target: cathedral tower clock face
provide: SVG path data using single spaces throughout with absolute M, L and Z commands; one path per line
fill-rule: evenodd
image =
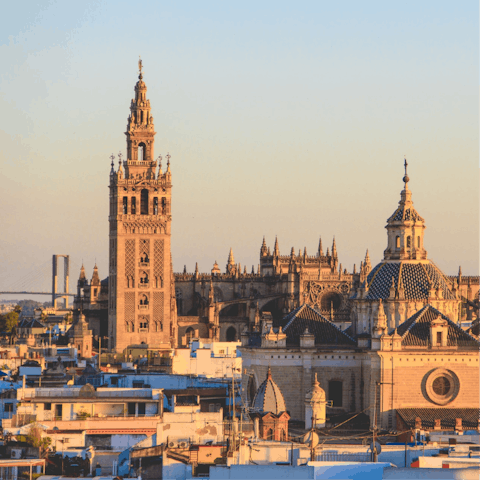
M 112 169 L 110 175 L 110 238 L 109 333 L 111 344 L 116 351 L 122 351 L 130 344 L 145 344 L 155 348 L 168 348 L 176 345 L 176 317 L 170 247 L 171 243 L 171 198 L 172 178 L 170 168 L 170 154 L 166 155 L 166 171 L 162 170 L 162 157 L 154 158 L 155 129 L 149 101 L 146 96 L 147 88 L 143 78 L 141 62 L 139 62 L 140 73 L 135 88 L 135 97 L 131 103 L 126 132 L 127 148 L 126 160 L 120 153 L 118 167 L 115 171 L 112 155 Z

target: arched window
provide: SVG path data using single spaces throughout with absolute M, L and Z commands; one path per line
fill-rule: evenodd
M 286 435 L 284 430 L 282 428 L 280 431 L 280 441 L 286 441 Z
M 341 304 L 341 297 L 339 294 L 332 292 L 326 292 L 321 298 L 321 310 L 324 311 L 329 311 L 333 308 L 334 312 L 340 308 Z
M 149 282 L 149 278 L 147 272 L 143 271 L 140 276 L 140 283 L 143 284 L 148 284 Z
M 153 202 L 153 213 L 154 215 L 158 215 L 158 197 L 154 197 Z
M 409 236 L 407 236 L 407 248 L 411 248 L 411 237 Z
M 149 301 L 148 303 L 148 298 L 145 294 L 141 296 L 140 301 L 140 305 L 148 305 Z
M 166 213 L 166 198 L 164 197 L 162 197 L 161 204 L 161 214 L 165 215 Z
M 273 430 L 272 429 L 268 429 L 266 435 L 266 439 L 269 440 L 273 440 L 274 438 Z
M 140 143 L 138 147 L 138 161 L 144 161 L 144 160 L 146 157 L 146 147 L 144 143 Z
M 132 197 L 131 200 L 131 214 L 135 215 L 136 213 L 136 197 Z M 134 231 L 133 233 L 135 233 Z
M 123 197 L 123 214 L 128 214 L 128 197 Z
M 398 236 L 396 236 L 396 248 L 399 249 L 400 247 L 400 237 Z
M 235 328 L 233 327 L 229 327 L 227 330 L 226 334 L 226 338 L 227 342 L 231 342 L 236 341 L 236 337 L 237 333 Z
M 420 248 L 420 236 L 417 236 L 417 248 Z
M 141 192 L 141 204 L 140 213 L 143 215 L 148 215 L 148 190 L 146 189 L 142 189 Z
M 343 395 L 343 386 L 341 381 L 335 381 L 333 380 L 328 382 L 328 399 L 332 401 L 333 401 L 333 406 L 336 407 L 341 407 L 343 403 L 342 399 Z
M 193 328 L 192 327 L 188 327 L 186 331 L 186 342 L 187 346 L 189 345 L 191 341 L 194 336 L 195 333 Z

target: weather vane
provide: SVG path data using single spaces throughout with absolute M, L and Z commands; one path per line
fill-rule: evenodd
M 405 176 L 403 178 L 404 183 L 407 184 L 409 182 L 409 178 L 407 172 L 408 163 L 405 156 L 404 155 L 404 160 Z
M 167 164 L 169 167 L 170 163 L 170 159 L 171 157 L 169 153 L 168 152 L 166 156 L 167 160 Z
M 143 65 L 142 63 L 141 56 L 139 56 L 138 66 L 139 68 L 139 72 L 141 76 L 142 73 L 142 69 Z

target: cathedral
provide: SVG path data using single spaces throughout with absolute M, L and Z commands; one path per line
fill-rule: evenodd
M 285 396 L 286 408 L 291 418 L 303 420 L 314 377 L 325 392 L 332 412 L 361 412 L 375 407 L 375 417 L 383 428 L 392 428 L 417 414 L 411 408 L 449 410 L 446 426 L 454 415 L 478 406 L 478 299 L 479 277 L 444 274 L 427 255 L 424 242 L 425 220 L 413 206 L 406 163 L 399 203 L 387 221 L 387 245 L 381 262 L 372 269 L 368 250 L 358 269 L 350 272 L 342 266 L 335 238 L 325 251 L 321 238 L 316 253 L 308 254 L 306 248 L 281 255 L 279 238 L 270 248 L 264 238 L 260 245 L 258 266 L 250 271 L 235 261 L 233 250 L 229 252 L 224 270 L 215 261 L 210 272 L 173 272 L 171 253 L 171 229 L 172 175 L 168 153 L 164 172 L 161 157 L 154 157 L 155 127 L 140 62 L 138 79 L 127 122 L 125 158 L 119 153 L 117 167 L 112 156 L 109 184 L 109 277 L 101 281 L 96 265 L 90 282 L 82 265 L 75 304 L 96 336 L 104 338 L 109 351 L 122 352 L 130 345 L 143 344 L 158 351 L 188 346 L 193 337 L 210 341 L 241 341 L 245 375 L 245 400 L 251 402 L 258 386 L 269 375 L 273 375 Z M 467 425 L 475 421 L 464 419 Z

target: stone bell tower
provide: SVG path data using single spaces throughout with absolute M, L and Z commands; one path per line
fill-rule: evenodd
M 120 152 L 118 168 L 115 172 L 112 154 L 112 168 L 110 174 L 110 190 L 109 301 L 108 314 L 110 348 L 120 352 L 129 345 L 145 343 L 154 348 L 168 348 L 176 345 L 176 311 L 171 256 L 171 186 L 170 155 L 167 154 L 167 171 L 162 171 L 161 156 L 158 157 L 159 171 L 154 156 L 154 140 L 155 134 L 150 102 L 146 97 L 147 88 L 143 79 L 141 59 L 139 65 L 139 79 L 135 86 L 135 97 L 131 103 L 127 126 L 127 157 L 124 162 Z

